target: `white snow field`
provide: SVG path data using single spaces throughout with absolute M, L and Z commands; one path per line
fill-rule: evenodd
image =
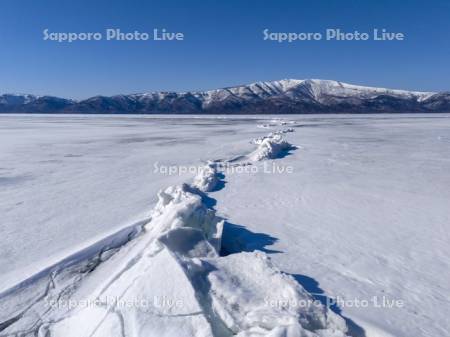
M 160 116 L 0 115 L 0 268 L 0 336 L 107 336 L 212 336 L 397 337 L 446 336 L 450 331 L 450 187 L 450 119 L 448 115 L 238 116 Z M 199 169 L 180 172 L 188 167 Z

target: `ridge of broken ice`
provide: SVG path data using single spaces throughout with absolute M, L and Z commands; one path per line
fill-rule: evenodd
M 223 221 L 205 200 L 206 193 L 214 190 L 222 178 L 217 163 L 209 162 L 194 179 L 193 183 L 169 187 L 159 192 L 158 201 L 151 213 L 151 218 L 138 235 L 102 258 L 103 248 L 91 256 L 66 268 L 56 268 L 0 296 L 1 301 L 7 304 L 0 317 L 0 336 L 12 336 L 20 332 L 23 336 L 70 337 L 90 336 L 97 337 L 126 336 L 274 336 L 338 337 L 345 336 L 347 329 L 343 319 L 321 304 L 298 305 L 305 302 L 310 303 L 313 297 L 290 276 L 277 269 L 263 252 L 241 252 L 224 257 L 220 255 Z M 274 133 L 256 142 L 257 149 L 245 157 L 255 161 L 277 158 L 282 152 L 294 148 L 278 133 Z

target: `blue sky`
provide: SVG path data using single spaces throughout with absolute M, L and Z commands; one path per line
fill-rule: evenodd
M 334 79 L 351 83 L 396 88 L 437 91 L 450 90 L 450 1 L 398 1 L 394 0 L 360 1 L 331 0 L 305 1 L 260 1 L 253 0 L 129 1 L 3 0 L 0 5 L 0 93 L 13 92 L 53 95 L 74 98 L 84 98 L 99 94 L 108 95 L 150 91 L 169 90 L 180 91 L 209 89 L 264 80 L 288 78 L 311 78 Z M 328 28 L 339 28 L 345 31 L 371 31 L 376 27 L 406 34 L 406 41 L 306 41 L 289 44 L 263 40 L 262 30 L 266 28 L 279 32 L 322 32 Z M 180 42 L 135 41 L 92 41 L 61 43 L 43 40 L 43 31 L 46 27 L 53 32 L 103 32 L 107 28 L 118 28 L 124 31 L 141 31 L 150 32 L 155 28 L 165 28 L 170 31 L 179 31 L 185 33 L 185 40 Z

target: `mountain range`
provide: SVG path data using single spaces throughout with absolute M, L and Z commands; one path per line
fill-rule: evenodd
M 26 94 L 0 94 L 0 113 L 72 113 L 147 114 L 280 114 L 303 113 L 407 113 L 430 112 L 450 112 L 450 92 L 420 92 L 360 86 L 337 81 L 309 79 L 305 80 L 286 79 L 277 81 L 257 82 L 251 84 L 206 91 L 180 92 L 161 92 L 108 96 L 96 96 L 83 100 L 74 100 L 50 96 L 38 96 Z

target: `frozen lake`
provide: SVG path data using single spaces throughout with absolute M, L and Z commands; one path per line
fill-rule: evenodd
M 275 116 L 288 124 L 272 122 L 273 117 L 160 116 L 0 115 L 0 267 L 3 271 L 0 281 L 0 289 L 5 290 L 75 252 L 125 227 L 147 220 L 161 188 L 193 180 L 193 172 L 170 175 L 155 171 L 155 167 L 198 166 L 211 159 L 236 158 L 256 147 L 250 140 L 281 129 L 293 128 L 283 136 L 298 149 L 270 163 L 292 168 L 292 172 L 225 173 L 225 187 L 210 194 L 218 213 L 226 219 L 225 236 L 239 242 L 235 247 L 238 251 L 264 250 L 280 270 L 293 276 L 306 290 L 323 298 L 344 300 L 334 308 L 353 325 L 355 336 L 437 337 L 449 332 L 450 284 L 450 121 L 449 115 L 347 115 Z M 356 300 L 369 300 L 386 301 L 380 306 L 355 307 Z M 390 306 L 388 301 L 403 301 Z
M 242 139 L 247 144 L 255 132 L 255 121 L 244 118 L 231 119 L 176 117 L 178 118 L 119 116 L 52 116 L 0 115 L 0 211 L 2 218 L 0 229 L 2 240 L 0 259 L 0 267 L 4 272 L 0 278 L 0 289 L 4 289 L 33 274 L 42 268 L 123 227 L 146 219 L 159 189 L 193 178 L 193 173 L 166 175 L 155 171 L 155 167 L 178 165 L 199 165 L 208 159 L 238 153 L 241 147 L 233 148 Z

